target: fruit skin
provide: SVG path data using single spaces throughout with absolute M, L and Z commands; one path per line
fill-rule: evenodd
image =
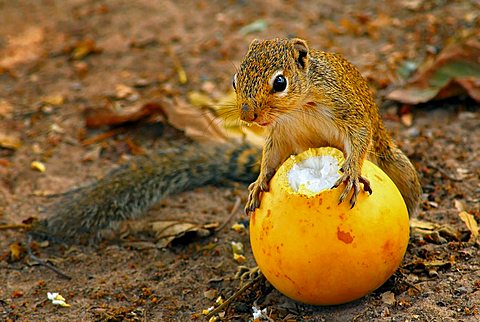
M 346 203 L 338 204 L 339 197 L 344 188 L 340 187 L 324 191 L 312 197 L 294 193 L 287 183 L 285 176 L 296 160 L 289 158 L 281 167 L 272 179 L 269 192 L 264 193 L 260 208 L 253 213 L 250 220 L 250 236 L 253 253 L 260 269 L 270 283 L 285 295 L 300 302 L 316 305 L 332 305 L 346 303 L 365 296 L 379 287 L 392 275 L 399 266 L 406 251 L 409 239 L 409 218 L 405 203 L 400 193 L 394 184 L 382 170 L 369 161 L 364 162 L 362 173 L 370 182 L 374 194 L 360 193 L 354 209 Z M 342 165 L 343 157 L 341 152 L 332 148 L 311 149 L 295 157 L 300 161 L 311 155 L 334 155 Z

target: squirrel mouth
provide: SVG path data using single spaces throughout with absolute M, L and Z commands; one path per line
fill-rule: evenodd
M 256 123 L 260 126 L 264 127 L 269 125 L 271 123 L 268 121 L 256 121 L 258 122 L 254 122 Z

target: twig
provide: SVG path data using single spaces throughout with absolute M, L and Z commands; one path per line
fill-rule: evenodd
M 260 275 L 256 277 L 252 280 L 248 282 L 244 285 L 231 296 L 220 305 L 214 309 L 207 315 L 206 314 L 206 319 L 209 319 L 220 312 L 242 294 L 249 288 L 254 284 L 258 282 L 262 279 L 264 279 L 264 275 L 260 273 Z
M 29 224 L 3 224 L 5 225 L 0 225 L 0 230 L 17 229 L 30 229 L 32 226 Z
M 27 236 L 27 243 L 26 248 L 29 255 L 31 259 L 40 265 L 45 267 L 53 271 L 63 278 L 70 280 L 73 278 L 70 276 L 58 269 L 52 265 L 35 256 L 32 251 L 30 245 L 32 238 L 32 237 L 29 233 Z
M 413 288 L 419 292 L 421 292 L 421 289 L 419 287 L 412 283 L 406 280 L 402 280 L 401 282 L 412 288 Z
M 241 198 L 239 197 L 237 197 L 234 205 L 229 215 L 225 221 L 215 230 L 217 232 L 225 228 L 232 219 L 238 210 L 241 204 Z
M 432 168 L 437 171 L 441 174 L 446 178 L 450 180 L 456 182 L 460 182 L 464 180 L 460 179 L 454 177 L 443 169 L 434 164 L 430 162 L 426 165 L 431 168 Z

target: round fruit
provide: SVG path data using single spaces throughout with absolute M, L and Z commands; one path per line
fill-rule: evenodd
M 273 286 L 288 297 L 301 302 L 317 305 L 334 305 L 356 300 L 378 288 L 393 274 L 400 264 L 407 248 L 409 237 L 409 217 L 403 198 L 390 178 L 379 168 L 369 161 L 365 161 L 362 170 L 362 176 L 368 179 L 373 192 L 371 195 L 361 190 L 354 207 L 350 208 L 349 200 L 351 193 L 343 203 L 339 204 L 339 196 L 345 187 L 344 183 L 335 189 L 330 189 L 341 174 L 339 167 L 344 161 L 342 152 L 333 148 L 310 149 L 310 150 L 289 158 L 279 169 L 270 182 L 270 191 L 263 194 L 260 208 L 253 213 L 250 220 L 250 238 L 254 256 L 261 271 Z

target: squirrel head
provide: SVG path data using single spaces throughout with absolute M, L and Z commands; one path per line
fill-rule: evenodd
M 281 116 L 293 108 L 300 106 L 308 90 L 306 81 L 309 64 L 309 49 L 305 40 L 291 39 L 253 40 L 245 57 L 242 62 L 238 71 L 234 76 L 233 84 L 236 94 L 236 108 L 239 113 L 241 120 L 250 123 L 254 122 L 262 126 L 267 126 L 273 123 Z

